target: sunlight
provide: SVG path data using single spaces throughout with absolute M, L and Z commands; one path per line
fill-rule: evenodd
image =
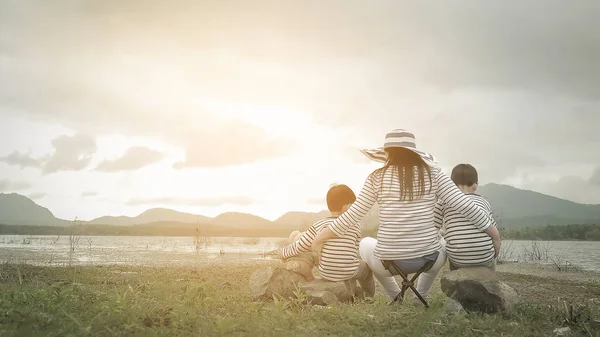
M 239 119 L 262 128 L 269 133 L 274 136 L 286 135 L 292 137 L 296 137 L 300 135 L 306 135 L 313 126 L 308 117 L 292 109 L 284 107 L 258 107 L 249 105 L 223 102 L 212 102 L 204 104 L 212 109 L 217 114 L 222 117 Z

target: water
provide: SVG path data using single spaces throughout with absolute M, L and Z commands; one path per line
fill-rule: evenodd
M 516 240 L 504 240 L 502 244 L 500 259 L 511 261 L 531 261 L 551 264 L 558 263 L 563 266 L 568 263 L 586 270 L 600 270 L 600 241 L 538 241 Z
M 68 236 L 14 235 L 2 235 L 0 239 L 0 261 L 24 262 L 41 265 L 63 265 L 67 264 L 84 265 L 118 264 L 133 265 L 191 265 L 230 260 L 273 259 L 264 253 L 277 249 L 284 238 L 242 238 L 224 237 L 202 238 L 197 243 L 194 237 L 111 236 L 80 236 L 77 242 L 73 242 L 74 250 L 70 253 L 71 242 Z M 557 261 L 562 264 L 569 263 L 587 270 L 600 270 L 600 242 L 562 241 L 516 241 L 504 240 L 501 257 L 505 260 L 520 261 L 530 260 L 535 246 L 542 260 L 534 262 L 551 263 Z
M 114 264 L 137 265 L 185 265 L 223 260 L 273 259 L 265 254 L 279 247 L 282 238 L 245 238 L 221 237 L 201 238 L 197 241 L 195 237 L 119 236 L 81 236 L 72 240 L 67 236 L 25 235 L 2 235 L 0 239 L 0 261 L 23 262 L 40 265 L 109 265 Z

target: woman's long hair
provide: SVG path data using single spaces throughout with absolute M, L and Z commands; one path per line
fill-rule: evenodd
M 376 171 L 383 179 L 383 174 L 388 168 L 392 167 L 392 174 L 397 174 L 400 187 L 400 200 L 406 200 L 411 201 L 423 198 L 426 192 L 425 181 L 425 173 L 427 173 L 429 182 L 429 192 L 432 187 L 431 170 L 428 164 L 416 153 L 410 150 L 400 147 L 393 147 L 385 149 L 387 158 L 386 164 L 381 168 Z M 418 176 L 418 185 L 414 184 L 415 172 Z

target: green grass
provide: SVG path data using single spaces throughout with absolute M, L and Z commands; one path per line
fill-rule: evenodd
M 346 304 L 328 307 L 315 307 L 304 304 L 299 300 L 288 302 L 255 303 L 250 300 L 248 281 L 250 274 L 263 263 L 247 262 L 243 264 L 211 265 L 194 268 L 123 267 L 37 267 L 26 265 L 8 264 L 0 265 L 0 336 L 284 336 L 552 336 L 554 328 L 567 326 L 563 301 L 549 300 L 543 294 L 539 300 L 528 298 L 510 315 L 459 314 L 451 315 L 444 313 L 445 296 L 438 291 L 433 295 L 431 308 L 425 309 L 417 302 L 407 301 L 403 304 L 390 306 L 385 298 L 378 296 L 375 303 Z M 575 336 L 600 336 L 598 322 L 600 310 L 582 299 L 575 307 L 570 326 Z M 594 288 L 587 288 L 590 292 L 581 298 L 600 297 Z M 510 285 L 518 284 L 518 279 L 513 274 Z

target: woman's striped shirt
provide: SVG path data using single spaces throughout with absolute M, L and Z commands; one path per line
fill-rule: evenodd
M 494 256 L 494 250 L 492 241 L 489 235 L 472 223 L 456 210 L 441 201 L 436 206 L 434 218 L 436 227 L 440 228 L 444 227 L 444 238 L 446 242 L 446 251 L 449 259 L 455 266 L 483 265 L 493 260 Z M 465 194 L 479 207 L 487 213 L 491 220 L 493 226 L 496 226 L 491 206 L 487 200 L 476 194 Z
M 487 213 L 480 209 L 470 198 L 465 196 L 439 167 L 431 167 L 431 179 L 425 173 L 425 195 L 420 199 L 409 201 L 400 199 L 400 184 L 396 170 L 390 168 L 383 170 L 377 170 L 369 175 L 357 199 L 348 210 L 336 219 L 329 227 L 337 236 L 342 236 L 357 223 L 362 220 L 376 202 L 380 206 L 379 219 L 380 223 L 377 235 L 378 240 L 374 253 L 375 257 L 384 260 L 397 260 L 417 258 L 430 254 L 441 249 L 440 238 L 434 223 L 434 210 L 437 200 L 441 200 L 455 209 L 482 230 L 490 226 L 490 219 Z M 418 175 L 415 167 L 414 191 L 418 190 Z
M 329 240 L 324 243 L 322 248 L 318 267 L 320 275 L 323 279 L 336 282 L 341 281 L 350 280 L 357 274 L 359 266 L 358 251 L 359 244 L 361 237 L 361 231 L 359 226 L 356 222 L 340 237 Z M 313 242 L 318 233 L 324 228 L 332 224 L 335 219 L 334 217 L 329 217 L 318 221 L 309 228 L 298 240 L 282 249 L 282 256 L 286 259 L 303 252 L 309 252 Z

